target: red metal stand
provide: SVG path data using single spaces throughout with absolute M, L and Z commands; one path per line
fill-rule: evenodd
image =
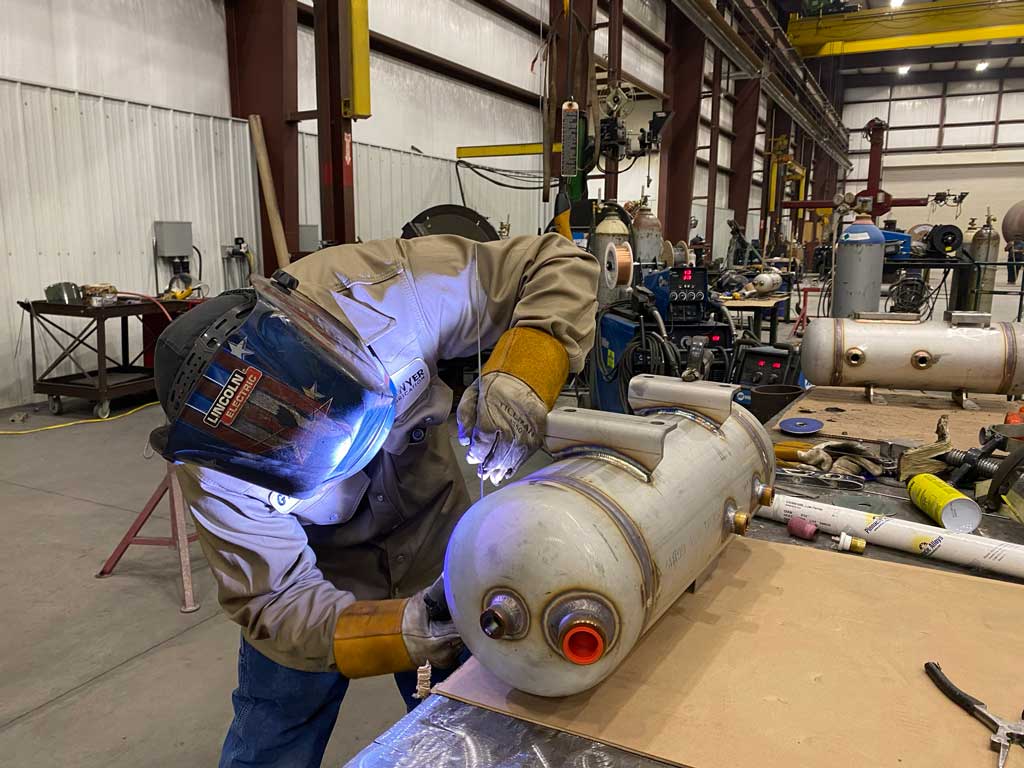
M 808 306 L 810 293 L 821 293 L 821 287 L 803 287 L 801 290 L 802 295 L 801 312 L 790 334 L 790 338 L 792 338 L 806 329 L 809 319 L 809 310 Z
M 195 612 L 200 606 L 195 602 L 193 590 L 189 544 L 199 539 L 197 534 L 187 534 L 185 519 L 185 508 L 181 491 L 172 465 L 168 462 L 165 475 L 156 488 L 144 508 L 135 519 L 95 577 L 100 578 L 110 576 L 130 545 L 164 546 L 178 549 L 180 572 L 183 590 L 183 602 L 180 610 L 184 613 Z M 170 491 L 171 525 L 171 537 L 146 537 L 137 535 L 168 491 Z

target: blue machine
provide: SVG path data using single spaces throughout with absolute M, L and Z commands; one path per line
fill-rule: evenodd
M 885 241 L 886 251 L 886 256 L 890 258 L 899 259 L 909 259 L 911 255 L 911 247 L 912 237 L 909 233 L 887 230 L 881 230 Z
M 733 342 L 731 330 L 727 324 L 708 319 L 710 300 L 707 269 L 695 267 L 675 267 L 648 274 L 635 292 L 649 291 L 648 300 L 665 324 L 668 338 L 664 340 L 675 351 L 674 356 L 680 369 L 685 367 L 692 337 L 699 336 L 705 338 L 705 349 L 713 350 L 714 361 L 707 372 L 707 378 L 722 381 L 727 373 L 729 355 Z M 660 331 L 649 309 L 644 325 L 648 336 L 647 346 L 640 346 L 640 302 L 631 307 L 620 307 L 600 313 L 596 342 L 592 353 L 591 398 L 593 407 L 610 412 L 627 412 L 622 375 L 623 363 L 632 373 L 647 372 L 667 373 L 652 365 L 653 352 L 662 349 L 649 335 Z M 663 350 L 659 358 L 665 359 L 666 355 Z

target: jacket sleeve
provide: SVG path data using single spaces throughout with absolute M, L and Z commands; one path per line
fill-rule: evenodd
M 404 250 L 427 328 L 437 334 L 436 341 L 440 359 L 468 356 L 476 352 L 478 329 L 482 347 L 491 347 L 502 333 L 512 327 L 530 327 L 549 333 L 566 347 L 571 370 L 578 373 L 593 342 L 599 269 L 595 258 L 556 233 L 542 236 L 525 236 L 489 243 L 478 243 L 454 236 L 425 237 L 398 242 Z
M 243 627 L 248 640 L 257 642 L 259 650 L 284 666 L 307 671 L 326 671 L 336 669 L 333 656 L 333 635 L 338 616 L 343 609 L 355 601 L 352 593 L 338 590 L 323 577 L 302 527 L 293 515 L 279 513 L 260 500 L 201 480 L 188 471 L 179 470 L 177 474 L 185 500 L 192 512 L 202 548 L 217 583 L 219 604 L 231 620 Z

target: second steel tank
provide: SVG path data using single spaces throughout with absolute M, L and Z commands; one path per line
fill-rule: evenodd
M 459 633 L 477 660 L 488 670 L 515 688 L 541 696 L 565 696 L 590 688 L 612 673 L 646 631 L 709 567 L 734 533 L 743 531 L 761 503 L 770 503 L 775 460 L 769 436 L 750 413 L 732 401 L 736 386 L 706 382 L 685 383 L 670 377 L 641 375 L 630 382 L 630 402 L 638 416 L 563 408 L 550 414 L 546 444 L 558 461 L 481 499 L 461 518 L 450 539 L 444 566 L 446 597 Z
M 838 318 L 852 317 L 856 312 L 878 312 L 879 306 L 884 259 L 884 235 L 867 214 L 859 214 L 853 223 L 844 230 L 837 244 L 835 254 L 835 270 L 832 283 L 832 295 L 831 316 Z

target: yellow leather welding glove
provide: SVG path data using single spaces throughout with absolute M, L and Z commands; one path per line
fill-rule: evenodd
M 563 345 L 551 335 L 533 328 L 519 327 L 507 331 L 501 336 L 480 377 L 464 394 L 457 411 L 460 444 L 467 447 L 467 462 L 478 465 L 477 474 L 497 485 L 515 472 L 540 446 L 543 438 L 547 414 L 554 405 L 569 373 L 568 355 Z
M 409 598 L 373 601 L 357 601 L 346 608 L 341 614 L 336 624 L 333 643 L 335 664 L 341 674 L 349 678 L 359 678 L 412 670 L 428 662 L 434 667 L 446 669 L 454 666 L 464 646 L 451 620 L 431 620 L 424 597 L 429 590 L 424 590 Z

